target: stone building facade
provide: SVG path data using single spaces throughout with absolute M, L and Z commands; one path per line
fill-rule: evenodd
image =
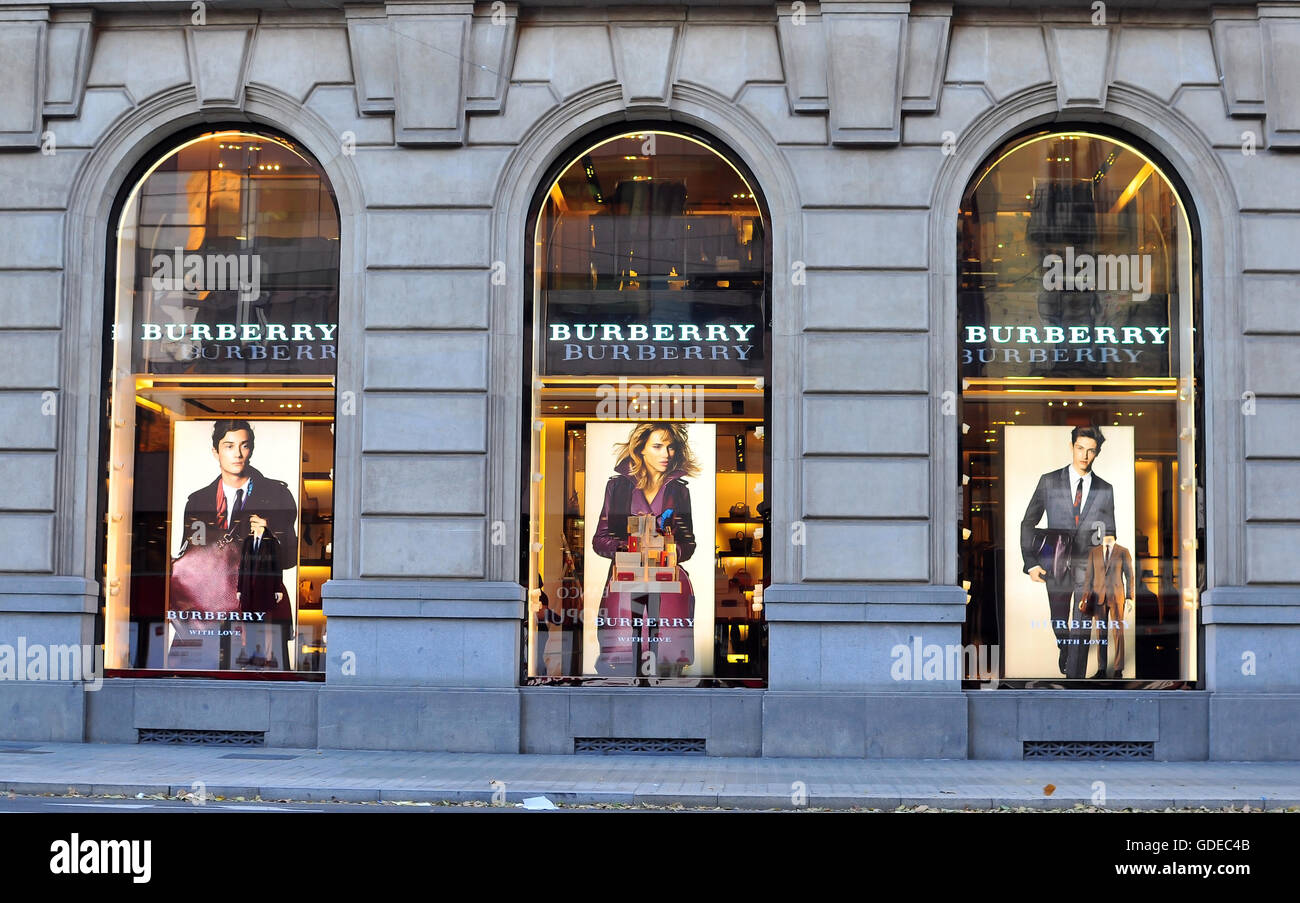
M 115 628 L 109 613 L 124 585 L 108 564 L 105 535 L 120 516 L 103 487 L 120 464 L 110 439 L 118 228 L 126 196 L 151 165 L 184 141 L 222 130 L 282 138 L 319 165 L 337 206 L 337 363 L 333 375 L 332 550 L 322 609 L 330 627 L 320 680 L 233 680 L 119 663 L 94 693 L 74 679 L 0 680 L 0 738 L 135 742 L 143 731 L 246 731 L 276 746 L 569 753 L 578 741 L 692 741 L 712 755 L 1019 758 L 1036 744 L 1092 743 L 1167 759 L 1288 759 L 1300 740 L 1300 319 L 1292 308 L 1300 267 L 1300 3 L 963 4 L 888 2 L 634 4 L 607 8 L 554 3 L 5 3 L 0 6 L 0 223 L 0 644 L 101 646 Z M 594 141 L 624 133 L 694 136 L 737 165 L 758 194 L 769 248 L 766 446 L 765 672 L 748 683 L 530 682 L 529 506 L 534 221 L 551 179 Z M 1064 681 L 973 680 L 971 671 L 898 678 L 898 647 L 964 646 L 971 616 L 963 562 L 966 516 L 958 210 L 993 156 L 1023 135 L 1095 135 L 1155 159 L 1188 214 L 1188 317 L 1177 322 L 1197 357 L 1180 382 L 1195 476 L 1180 484 L 1191 544 L 1182 546 L 1183 653 L 1196 659 L 1171 679 L 1115 680 L 1100 688 Z

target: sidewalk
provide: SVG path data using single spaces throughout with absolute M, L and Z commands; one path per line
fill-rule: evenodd
M 709 758 L 700 756 L 556 756 L 189 746 L 158 744 L 128 745 L 0 742 L 0 792 L 96 795 L 190 794 L 198 781 L 209 796 L 302 800 L 454 802 L 489 801 L 504 788 L 507 803 L 544 795 L 556 804 L 608 804 L 740 808 L 893 808 L 920 806 L 949 809 L 1010 807 L 1071 808 L 1078 804 L 1115 809 L 1159 809 L 1177 807 L 1300 809 L 1300 763 L 1261 763 L 1105 761 L 1022 761 Z

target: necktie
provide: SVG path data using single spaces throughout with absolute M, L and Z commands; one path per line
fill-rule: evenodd
M 1073 504 L 1074 510 L 1074 520 L 1076 527 L 1080 519 L 1080 509 L 1082 497 L 1082 488 L 1083 478 L 1080 478 L 1077 483 Z
M 224 487 L 219 483 L 217 484 L 215 501 L 216 509 L 216 518 L 217 526 L 221 529 L 228 529 L 229 517 L 228 505 L 224 491 Z
M 233 523 L 234 518 L 240 513 L 242 507 L 243 489 L 237 489 L 234 499 L 230 520 Z
M 1111 548 L 1107 546 L 1104 553 L 1104 568 L 1108 568 L 1109 560 L 1111 553 Z

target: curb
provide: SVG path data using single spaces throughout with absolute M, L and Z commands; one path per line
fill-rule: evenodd
M 1113 799 L 1100 806 L 1090 799 L 1066 796 L 1007 798 L 922 797 L 827 795 L 809 795 L 805 805 L 795 805 L 789 796 L 778 796 L 766 791 L 710 793 L 670 792 L 660 794 L 594 790 L 536 791 L 512 789 L 505 795 L 506 805 L 522 802 L 525 798 L 543 796 L 560 805 L 609 805 L 797 811 L 808 809 L 892 811 L 901 807 L 934 811 L 996 811 L 1000 809 L 1071 810 L 1080 805 L 1091 810 L 1161 810 L 1177 807 L 1215 810 L 1251 808 L 1252 812 L 1300 809 L 1300 799 L 1175 799 L 1170 797 Z M 274 801 L 363 803 L 406 802 L 439 803 L 493 802 L 495 791 L 458 788 L 438 789 L 390 789 L 270 786 L 262 787 L 214 786 L 206 788 L 208 794 L 230 800 L 238 795 L 248 801 Z M 24 795 L 74 795 L 80 797 L 141 794 L 176 799 L 192 790 L 189 786 L 160 784 L 94 785 L 60 782 L 0 782 L 0 791 Z

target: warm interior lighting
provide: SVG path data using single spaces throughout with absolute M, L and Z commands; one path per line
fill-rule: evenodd
M 1123 191 L 1109 212 L 1116 215 L 1125 205 L 1131 201 L 1146 181 L 1155 171 L 1155 167 L 1150 162 L 1146 162 Z

